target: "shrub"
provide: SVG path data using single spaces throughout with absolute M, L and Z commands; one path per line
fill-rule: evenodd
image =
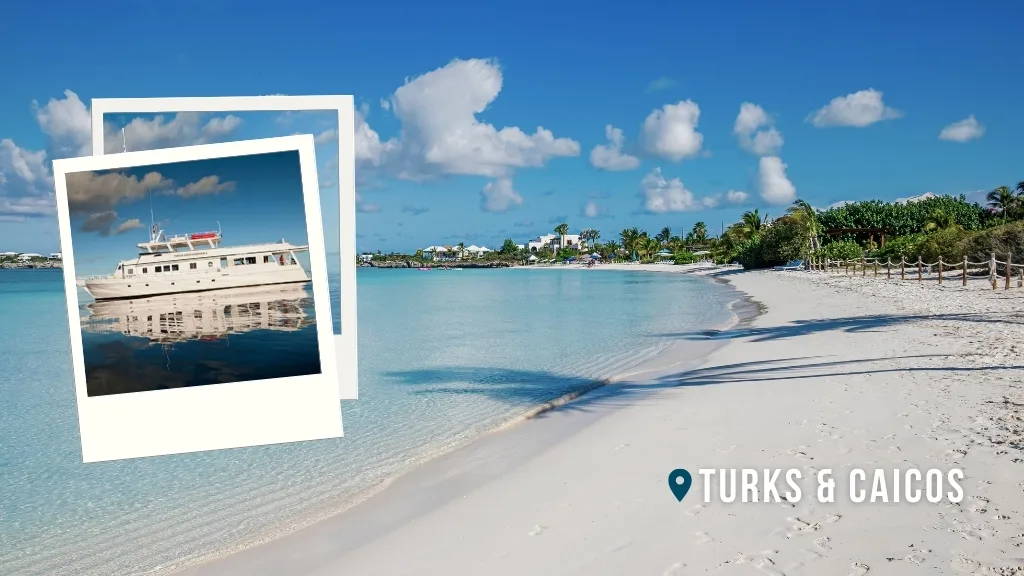
M 857 242 L 850 240 L 843 240 L 839 241 L 834 241 L 823 246 L 815 254 L 815 258 L 825 258 L 831 260 L 849 260 L 862 258 L 863 250 Z
M 762 267 L 761 250 L 761 241 L 759 237 L 755 237 L 750 239 L 743 241 L 736 247 L 736 254 L 734 260 L 747 269 L 753 269 Z
M 797 222 L 789 219 L 779 219 L 774 222 L 764 233 L 760 242 L 759 259 L 759 266 L 766 267 L 784 264 L 792 260 L 800 258 L 808 252 L 808 238 L 805 228 Z
M 987 261 L 993 252 L 997 254 L 998 259 L 1003 260 L 1008 253 L 1012 253 L 1015 261 L 1019 263 L 1024 263 L 1024 222 L 1019 221 L 995 227 L 969 235 L 963 238 L 957 248 L 958 254 L 957 259 L 968 257 L 972 262 Z
M 687 251 L 682 251 L 674 253 L 674 264 L 678 265 L 682 265 L 694 263 L 698 260 L 697 256 Z
M 879 249 L 871 255 L 882 260 L 891 260 L 896 263 L 902 258 L 909 260 L 916 260 L 921 244 L 927 239 L 927 235 L 923 233 L 919 233 L 888 239 L 884 247 Z
M 894 236 L 912 235 L 921 232 L 928 218 L 937 210 L 949 214 L 957 224 L 967 230 L 979 230 L 990 217 L 986 209 L 975 203 L 969 203 L 962 195 L 958 197 L 948 196 L 940 196 L 919 201 L 904 203 L 885 202 L 874 200 L 850 203 L 826 210 L 819 214 L 819 221 L 824 229 L 847 228 L 885 228 Z
M 948 228 L 926 236 L 917 248 L 917 255 L 921 257 L 924 262 L 929 263 L 937 262 L 940 257 L 947 262 L 957 261 L 963 258 L 963 243 L 972 233 L 959 228 Z

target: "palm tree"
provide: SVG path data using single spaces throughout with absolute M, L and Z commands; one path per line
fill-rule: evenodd
M 568 223 L 562 223 L 554 228 L 554 232 L 560 236 L 564 236 L 568 234 L 569 228 Z
M 821 227 L 818 218 L 817 211 L 806 201 L 798 198 L 786 211 L 788 217 L 803 226 L 808 236 L 810 252 L 814 252 L 820 247 L 819 240 L 819 236 L 821 232 Z
M 706 223 L 702 221 L 699 221 L 694 224 L 692 231 L 693 239 L 696 243 L 701 244 L 705 243 L 707 240 L 707 227 Z
M 762 217 L 757 209 L 743 213 L 739 222 L 732 225 L 729 230 L 736 240 L 747 240 L 759 236 L 762 231 L 766 226 L 768 219 L 767 215 Z
M 1021 202 L 1021 196 L 1017 194 L 1007 186 L 999 186 L 988 193 L 986 198 L 990 206 L 1000 213 L 1004 219 L 1017 209 Z M 1020 182 L 1017 187 L 1018 193 L 1024 193 L 1024 182 Z
M 602 256 L 606 258 L 613 259 L 617 256 L 620 246 L 615 240 L 610 240 L 602 245 L 603 252 L 601 252 Z
M 580 236 L 581 241 L 585 242 L 587 246 L 596 245 L 597 238 L 600 238 L 600 232 L 595 229 L 588 228 L 581 231 Z
M 638 251 L 642 259 L 648 259 L 654 256 L 662 247 L 662 242 L 657 237 L 653 238 L 645 237 L 639 242 Z
M 620 237 L 622 248 L 631 253 L 635 250 L 637 240 L 642 236 L 646 236 L 645 232 L 641 231 L 635 227 L 631 228 L 625 229 L 620 232 Z
M 924 228 L 924 232 L 934 232 L 954 228 L 958 228 L 959 226 L 952 214 L 942 209 L 937 208 L 931 212 L 925 221 Z
M 457 246 L 458 250 L 458 259 L 462 259 L 464 255 L 465 249 L 465 243 L 463 242 L 459 242 Z
M 659 242 L 663 244 L 668 242 L 672 235 L 670 227 L 664 227 L 655 237 Z

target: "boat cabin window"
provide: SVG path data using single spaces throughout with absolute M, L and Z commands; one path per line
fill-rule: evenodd
M 117 267 L 117 270 L 121 270 L 122 269 L 122 265 L 119 264 Z
M 134 273 L 134 269 L 128 269 L 128 272 L 127 272 L 129 275 L 133 275 Z
M 270 256 L 266 255 L 264 255 L 263 258 L 263 263 L 270 263 Z
M 208 263 L 208 267 L 213 267 L 214 263 L 211 261 L 209 262 Z
M 159 273 L 162 272 L 162 266 L 156 266 L 155 269 L 155 273 Z
M 177 271 L 179 270 L 179 266 L 177 264 L 174 264 L 170 266 L 172 271 Z
M 190 263 L 190 269 L 197 269 L 197 263 Z
M 248 264 L 256 264 L 256 258 L 254 257 L 246 257 L 245 259 L 245 263 Z
M 148 273 L 148 268 L 145 267 L 142 269 L 142 273 Z
M 238 266 L 244 265 L 244 259 L 242 258 L 237 258 L 233 260 L 233 265 Z
M 220 269 L 224 269 L 228 267 L 228 261 L 226 257 L 222 257 L 220 260 Z

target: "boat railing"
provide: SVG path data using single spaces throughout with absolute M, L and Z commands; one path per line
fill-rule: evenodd
M 308 245 L 296 246 L 278 243 L 257 243 L 251 244 L 234 245 L 226 247 L 219 246 L 212 248 L 205 246 L 196 247 L 195 249 L 183 251 L 175 250 L 169 250 L 149 252 L 144 252 L 139 255 L 147 255 L 157 253 L 165 254 L 170 253 L 175 253 L 186 254 L 195 251 L 222 250 L 236 250 L 257 247 L 288 246 L 287 250 L 270 250 L 271 252 L 284 251 L 288 251 L 303 252 L 308 251 Z M 163 248 L 165 245 L 161 244 L 159 247 Z

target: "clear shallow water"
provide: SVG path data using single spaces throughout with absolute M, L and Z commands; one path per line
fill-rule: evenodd
M 114 574 L 156 571 L 178 560 L 218 553 L 329 514 L 407 467 L 455 447 L 549 399 L 633 366 L 671 344 L 663 334 L 718 326 L 730 318 L 724 307 L 735 298 L 731 290 L 680 275 L 582 270 L 487 270 L 433 271 L 359 269 L 360 401 L 343 403 L 344 439 L 84 465 L 81 461 L 61 270 L 0 271 L 0 478 L 0 574 Z M 337 290 L 337 269 L 331 284 Z

